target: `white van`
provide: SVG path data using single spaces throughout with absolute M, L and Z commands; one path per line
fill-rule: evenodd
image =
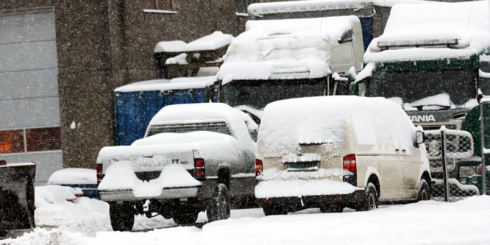
M 403 202 L 429 199 L 431 178 L 429 170 L 429 164 L 423 142 L 423 131 L 414 127 L 410 119 L 396 103 L 383 98 L 367 98 L 351 96 L 336 96 L 334 97 L 314 97 L 285 100 L 272 103 L 266 106 L 262 119 L 257 149 L 255 169 L 257 180 L 255 194 L 264 209 L 265 215 L 280 214 L 305 208 L 318 207 L 323 211 L 341 212 L 345 206 L 361 211 L 375 209 L 379 203 Z

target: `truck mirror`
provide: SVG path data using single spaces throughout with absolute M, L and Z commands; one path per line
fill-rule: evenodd
M 425 135 L 423 131 L 416 131 L 415 136 L 415 142 L 414 146 L 418 148 L 420 144 L 424 143 L 425 141 Z

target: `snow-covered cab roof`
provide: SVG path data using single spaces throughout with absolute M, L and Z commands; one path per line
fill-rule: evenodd
M 355 40 L 360 42 L 360 56 L 362 64 L 362 36 L 359 18 L 352 16 L 344 16 L 340 17 L 301 19 L 247 21 L 246 31 L 233 40 L 218 74 L 218 80 L 222 80 L 229 75 L 233 78 L 224 80 L 258 80 L 281 79 L 311 79 L 324 77 L 331 73 L 330 66 L 334 70 L 335 62 L 331 62 L 331 49 L 339 44 Z M 359 36 L 354 37 L 353 31 Z
M 489 4 L 485 1 L 477 1 L 473 2 L 418 4 L 400 4 L 393 7 L 383 35 L 372 41 L 365 55 L 365 62 L 382 62 L 428 60 L 447 58 L 467 58 L 472 55 L 477 54 L 490 47 L 490 13 Z
M 150 126 L 155 125 L 176 123 L 195 122 L 218 121 L 226 121 L 230 124 L 238 122 L 244 122 L 244 120 L 250 129 L 257 129 L 256 123 L 247 115 L 243 112 L 239 110 L 222 103 L 204 103 L 200 104 L 189 104 L 173 105 L 167 106 L 162 109 L 154 116 L 150 122 Z
M 258 154 L 265 157 L 274 157 L 285 156 L 291 153 L 302 154 L 301 145 L 318 144 L 337 144 L 349 140 L 354 140 L 354 145 L 368 145 L 374 147 L 407 145 L 412 144 L 412 134 L 415 128 L 405 112 L 395 103 L 383 98 L 371 98 L 352 96 L 333 96 L 331 97 L 316 97 L 292 99 L 274 102 L 266 106 L 262 119 L 259 136 Z

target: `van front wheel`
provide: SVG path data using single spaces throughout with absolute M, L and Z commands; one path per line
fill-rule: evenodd
M 374 184 L 370 182 L 369 182 L 365 190 L 365 197 L 364 202 L 360 207 L 356 208 L 356 211 L 368 211 L 373 210 L 378 208 L 378 195 L 377 190 Z
M 426 180 L 425 179 L 421 179 L 420 184 L 418 196 L 417 200 L 419 201 L 423 201 L 430 200 L 430 188 Z

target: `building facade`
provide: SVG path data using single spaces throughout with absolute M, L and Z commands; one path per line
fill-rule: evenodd
M 246 8 L 250 3 L 276 1 L 272 0 L 91 0 L 84 1 L 71 0 L 1 0 L 0 5 L 0 158 L 12 162 L 32 161 L 38 164 L 36 182 L 46 182 L 52 172 L 63 167 L 75 167 L 94 168 L 98 151 L 103 147 L 114 144 L 113 89 L 132 82 L 160 78 L 160 73 L 153 55 L 154 47 L 158 41 L 182 40 L 187 42 L 216 31 L 237 35 L 243 31 L 247 20 Z M 375 10 L 379 13 L 374 21 L 374 37 L 381 34 L 389 14 L 390 8 L 383 7 Z
M 38 164 L 36 182 L 46 182 L 52 172 L 63 167 L 77 167 L 94 168 L 97 154 L 101 147 L 114 144 L 113 99 L 113 89 L 128 83 L 161 77 L 153 55 L 153 50 L 157 42 L 164 40 L 183 40 L 187 42 L 218 30 L 235 35 L 243 31 L 247 17 L 237 13 L 237 2 L 217 0 L 141 0 L 136 1 L 120 0 L 95 0 L 83 1 L 61 0 L 37 0 L 31 1 L 1 0 L 0 8 L 0 158 L 12 162 L 32 161 Z

